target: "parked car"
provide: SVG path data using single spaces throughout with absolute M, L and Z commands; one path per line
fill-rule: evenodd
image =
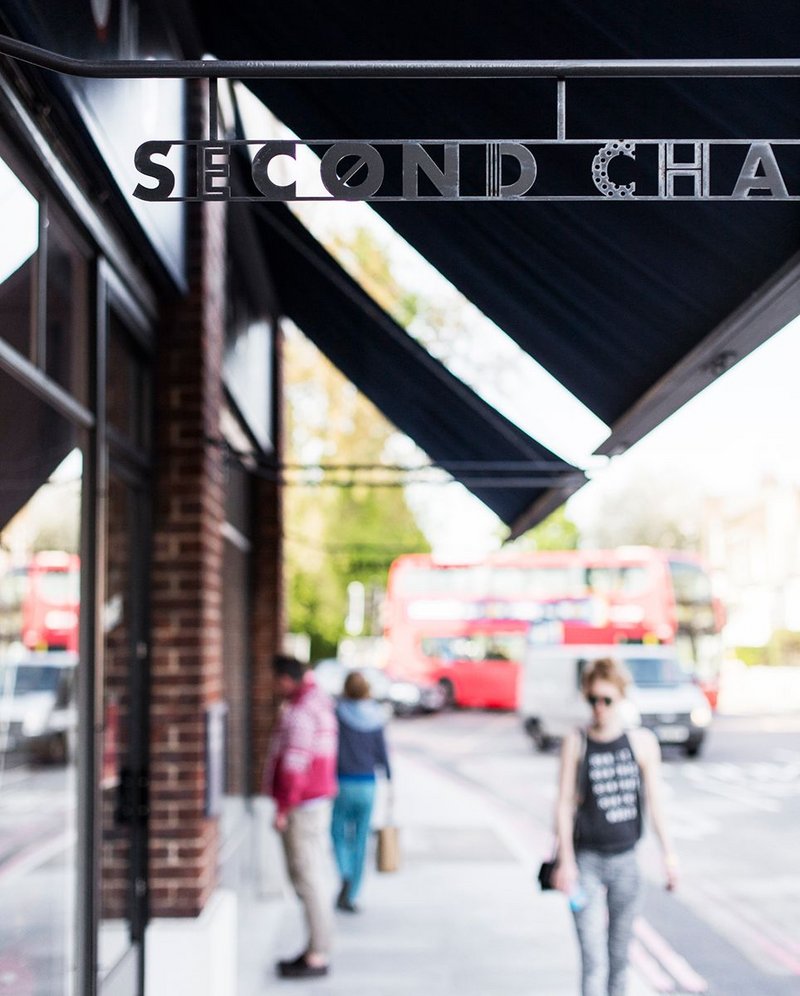
M 391 687 L 391 700 L 396 715 L 406 715 L 418 713 L 431 713 L 441 711 L 447 704 L 447 691 L 440 683 L 425 685 L 403 680 L 393 680 Z
M 423 686 L 412 682 L 395 680 L 380 668 L 369 666 L 352 668 L 337 658 L 327 658 L 318 662 L 314 667 L 314 673 L 319 686 L 332 697 L 338 697 L 342 694 L 345 679 L 350 670 L 359 670 L 369 682 L 372 696 L 377 701 L 386 703 L 395 715 L 408 715 L 421 712 L 433 712 L 442 709 L 445 703 L 445 694 L 438 685 Z
M 342 694 L 344 682 L 349 669 L 338 659 L 334 658 L 322 659 L 314 665 L 313 672 L 318 686 L 329 695 L 334 698 L 338 697 Z
M 0 750 L 10 753 L 19 752 L 38 762 L 65 763 L 74 755 L 74 744 L 77 727 L 77 711 L 75 697 L 75 684 L 77 655 L 69 651 L 27 652 L 18 658 L 0 661 Z

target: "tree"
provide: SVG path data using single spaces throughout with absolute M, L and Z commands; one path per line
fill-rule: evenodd
M 288 486 L 285 501 L 286 537 L 286 584 L 290 630 L 310 634 L 313 659 L 334 654 L 342 635 L 347 608 L 347 584 L 358 579 L 367 587 L 384 587 L 389 566 L 398 553 L 429 550 L 429 545 L 413 518 L 400 487 L 378 487 L 365 484 L 334 486 L 334 479 L 345 485 L 345 476 L 326 477 L 319 472 L 311 484 Z M 313 466 L 325 463 L 343 465 L 358 464 L 379 466 L 386 462 L 385 453 L 397 431 L 300 333 L 287 329 L 285 348 L 287 415 L 287 463 Z
M 593 547 L 612 547 L 620 545 L 646 545 L 671 549 L 697 550 L 699 546 L 700 514 L 702 507 L 702 492 L 697 483 L 679 467 L 653 466 L 642 460 L 632 460 L 623 467 L 618 467 L 616 474 L 594 480 L 590 485 L 592 501 L 590 514 L 581 523 L 583 544 Z M 586 494 L 581 496 L 582 504 L 590 497 Z
M 566 505 L 562 505 L 536 526 L 524 533 L 514 544 L 517 549 L 526 550 L 569 550 L 578 548 L 580 540 L 580 532 L 577 525 L 567 517 Z

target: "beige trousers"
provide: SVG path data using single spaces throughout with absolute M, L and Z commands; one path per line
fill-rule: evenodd
M 309 935 L 308 951 L 317 954 L 326 955 L 330 954 L 333 919 L 333 904 L 330 892 L 330 834 L 332 802 L 325 799 L 308 807 L 299 807 L 289 812 L 287 827 L 282 836 L 290 880 L 304 909 Z

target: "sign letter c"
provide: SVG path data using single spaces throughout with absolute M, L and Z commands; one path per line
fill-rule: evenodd
M 635 160 L 636 143 L 625 141 L 612 141 L 603 146 L 594 157 L 592 164 L 592 178 L 595 185 L 603 196 L 611 198 L 627 198 L 635 195 L 636 183 L 632 182 L 628 184 L 618 185 L 611 180 L 608 175 L 608 168 L 612 159 L 622 155 Z

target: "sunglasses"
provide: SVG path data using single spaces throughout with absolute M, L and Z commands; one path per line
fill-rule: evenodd
M 603 703 L 607 708 L 614 704 L 615 700 L 613 698 L 606 696 L 600 696 L 590 695 L 586 698 L 591 707 L 596 707 L 599 703 Z

